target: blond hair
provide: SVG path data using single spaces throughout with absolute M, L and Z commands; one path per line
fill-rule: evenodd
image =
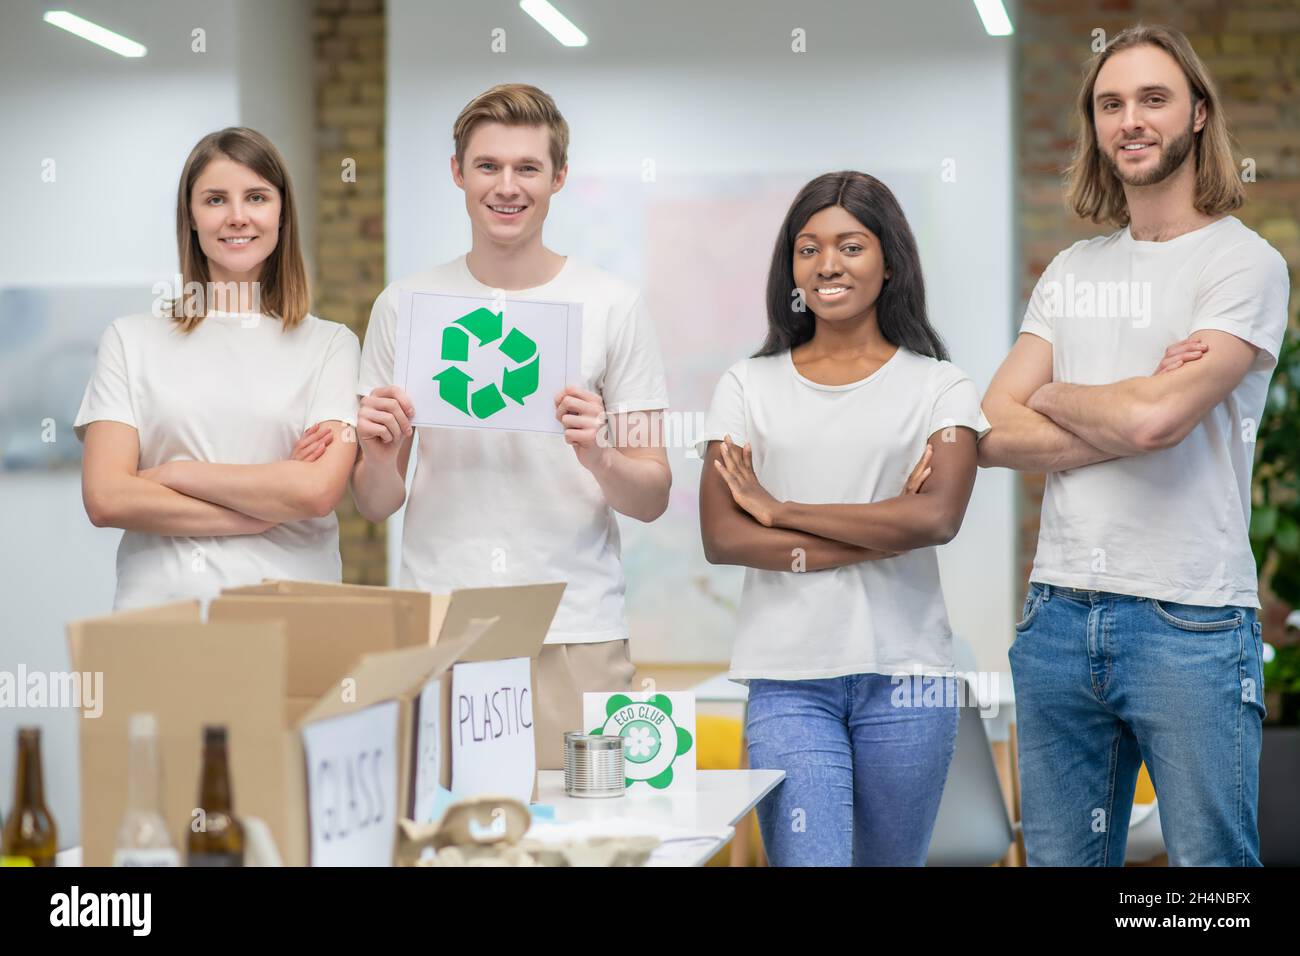
M 181 275 L 185 289 L 193 288 L 192 283 L 205 290 L 210 288 L 210 274 L 207 257 L 202 251 L 191 208 L 192 191 L 197 180 L 208 163 L 221 155 L 250 169 L 278 191 L 281 201 L 281 218 L 278 243 L 263 263 L 259 277 L 261 306 L 264 312 L 279 318 L 285 331 L 301 323 L 309 311 L 310 296 L 298 228 L 294 193 L 284 160 L 272 143 L 259 132 L 245 127 L 230 127 L 204 136 L 193 148 L 182 171 L 178 189 L 176 223 Z M 184 333 L 192 332 L 208 313 L 207 301 L 187 300 L 183 293 L 168 304 L 168 313 Z
M 1211 76 L 1185 36 L 1176 30 L 1161 26 L 1136 25 L 1116 34 L 1103 50 L 1088 62 L 1076 106 L 1080 128 L 1074 158 L 1066 173 L 1066 203 L 1081 218 L 1122 227 L 1130 221 L 1123 185 L 1114 171 L 1102 161 L 1096 134 L 1093 98 L 1095 84 L 1101 68 L 1116 52 L 1146 44 L 1164 50 L 1180 65 L 1194 99 L 1205 103 L 1206 120 L 1202 129 L 1194 135 L 1196 172 L 1193 205 L 1204 215 L 1221 215 L 1237 209 L 1244 203 L 1244 189 L 1238 178 L 1222 103 Z
M 478 125 L 485 122 L 495 122 L 510 126 L 546 126 L 550 134 L 550 158 L 553 165 L 552 176 L 556 175 L 566 165 L 569 140 L 569 128 L 551 96 L 534 86 L 523 84 L 500 84 L 481 93 L 465 106 L 454 123 L 453 134 L 457 164 L 463 168 L 466 151 L 471 134 Z

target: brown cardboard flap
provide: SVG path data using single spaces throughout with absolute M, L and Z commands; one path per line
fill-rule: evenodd
M 97 719 L 79 718 L 81 782 L 81 834 L 85 866 L 110 865 L 117 829 L 127 804 L 128 722 L 133 713 L 150 712 L 157 717 L 163 778 L 164 813 L 172 840 L 183 854 L 198 791 L 203 724 L 225 724 L 229 730 L 232 781 L 236 815 L 262 817 L 277 835 L 284 832 L 289 807 L 283 790 L 284 696 L 286 656 L 284 625 L 277 621 L 235 624 L 168 623 L 121 615 L 69 624 L 78 632 L 78 669 L 103 673 L 102 715 Z
M 379 702 L 399 697 L 415 684 L 431 673 L 439 656 L 436 647 L 421 646 L 390 651 L 378 654 L 365 654 L 349 671 L 348 678 L 356 683 L 334 688 L 321 697 L 299 720 L 299 727 L 318 720 L 356 712 Z
M 459 659 L 466 662 L 501 660 L 522 657 L 535 657 L 540 651 L 565 587 L 563 582 L 545 584 L 456 590 L 452 592 L 450 603 L 443 625 L 443 633 L 462 633 L 471 619 L 497 616 L 501 619 L 485 634 L 466 649 Z
M 224 595 L 257 595 L 274 594 L 308 596 L 380 598 L 394 602 L 409 615 L 410 628 L 399 633 L 399 645 L 433 644 L 445 614 L 446 596 L 432 594 L 426 591 L 326 582 L 294 581 L 267 578 L 260 584 L 222 590 Z
M 209 622 L 253 621 L 279 619 L 285 621 L 287 640 L 287 692 L 290 696 L 318 698 L 337 690 L 343 678 L 356 675 L 351 671 L 362 655 L 397 649 L 397 610 L 392 602 L 378 598 L 334 597 L 263 594 L 223 596 L 213 600 L 209 608 Z
M 497 617 L 470 619 L 461 633 L 440 642 L 435 646 L 421 646 L 399 649 L 380 654 L 365 654 L 348 675 L 356 680 L 346 701 L 340 687 L 331 689 L 298 721 L 299 725 L 326 718 L 356 711 L 382 701 L 416 693 L 424 683 L 451 667 L 461 655 L 497 623 Z
M 451 596 L 446 594 L 430 594 L 429 612 L 430 613 L 428 639 L 429 643 L 436 644 L 442 639 L 445 628 L 446 618 L 451 601 Z
M 300 722 L 303 716 L 309 712 L 317 703 L 317 698 L 307 696 L 303 697 L 292 696 L 286 697 L 285 708 L 286 722 L 289 727 L 296 727 Z
M 71 663 L 74 670 L 86 670 L 77 663 L 80 658 L 82 635 L 86 626 L 104 623 L 137 622 L 161 622 L 198 623 L 202 620 L 200 603 L 196 600 L 186 600 L 150 607 L 126 610 L 103 616 L 72 621 L 65 625 Z

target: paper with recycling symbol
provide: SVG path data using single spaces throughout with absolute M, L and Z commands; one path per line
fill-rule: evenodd
M 423 426 L 461 427 L 495 430 L 563 433 L 564 426 L 555 418 L 554 396 L 567 384 L 581 384 L 582 304 L 576 303 L 502 298 L 494 299 L 405 291 L 399 297 L 394 383 L 406 391 L 415 407 L 414 425 Z

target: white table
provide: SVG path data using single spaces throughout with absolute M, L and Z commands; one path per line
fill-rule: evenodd
M 712 836 L 707 840 L 692 841 L 684 847 L 684 854 L 670 865 L 703 865 L 731 840 L 737 823 L 785 777 L 784 770 L 705 770 L 696 772 L 697 787 L 691 791 L 648 792 L 638 786 L 619 798 L 590 799 L 569 797 L 564 791 L 563 770 L 539 771 L 538 803 L 554 807 L 556 823 L 599 823 L 604 820 L 618 823 L 620 832 L 633 833 L 638 823 L 645 823 L 647 834 L 663 828 Z M 81 866 L 81 847 L 74 847 L 57 854 L 57 866 Z
M 735 825 L 751 811 L 757 803 L 782 781 L 785 775 L 782 770 L 702 770 L 697 772 L 695 790 L 657 792 L 635 787 L 622 797 L 598 799 L 569 797 L 564 790 L 563 771 L 539 771 L 538 803 L 554 806 L 556 823 L 596 823 L 607 821 L 618 826 L 620 832 L 632 832 L 636 823 L 645 823 L 649 834 L 657 827 L 713 835 L 713 839 L 691 843 L 680 864 L 702 866 L 732 839 Z
M 725 673 L 720 673 L 689 688 L 695 695 L 697 702 L 745 703 L 748 697 L 748 686 L 729 679 Z

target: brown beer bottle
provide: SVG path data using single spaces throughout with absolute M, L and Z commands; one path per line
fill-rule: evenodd
M 0 863 L 6 866 L 54 866 L 57 849 L 57 828 L 44 800 L 40 742 L 41 732 L 39 727 L 20 727 L 18 733 L 18 751 L 16 756 L 14 801 L 3 832 L 3 846 L 0 852 Z
M 199 812 L 191 822 L 188 838 L 188 866 L 242 866 L 244 859 L 244 832 L 242 824 L 233 814 L 233 801 L 227 749 L 227 732 L 225 726 L 205 726 L 203 732 L 204 745 L 198 805 Z

